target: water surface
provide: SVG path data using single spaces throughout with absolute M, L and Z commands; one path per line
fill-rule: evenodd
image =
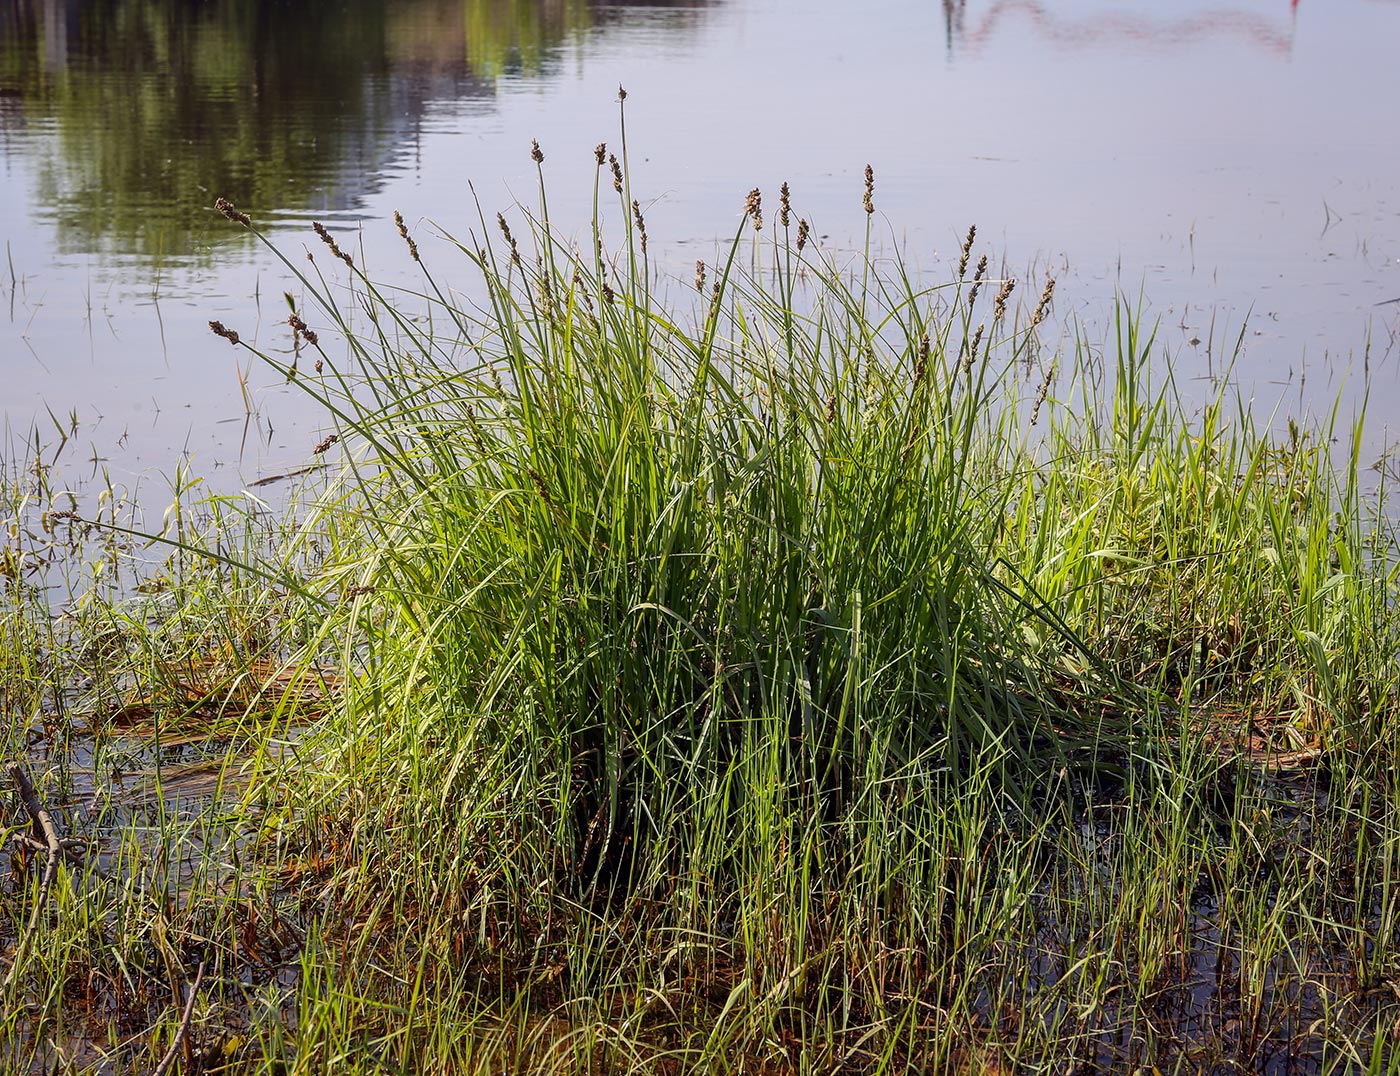
M 218 317 L 269 349 L 284 349 L 286 268 L 208 209 L 218 194 L 246 209 L 283 249 L 299 259 L 315 218 L 363 249 L 376 274 L 410 280 L 390 214 L 403 210 L 442 278 L 469 278 L 466 264 L 430 238 L 429 221 L 460 235 L 476 226 L 469 180 L 489 214 L 534 197 L 531 137 L 544 146 L 555 221 L 582 231 L 592 193 L 593 145 L 618 139 L 617 85 L 625 82 L 634 178 L 662 266 L 681 277 L 733 229 L 748 189 L 791 182 L 797 207 L 837 249 L 860 241 L 862 169 L 874 165 L 880 246 L 937 275 L 972 222 L 995 261 L 1029 281 L 1056 274 L 1060 309 L 1102 336 L 1116 295 L 1142 296 L 1185 380 L 1217 372 L 1235 337 L 1245 335 L 1233 375 L 1263 413 L 1296 414 L 1369 395 L 1373 448 L 1400 402 L 1396 357 L 1400 300 L 1400 141 L 1392 137 L 1400 88 L 1400 4 L 1393 0 L 1203 0 L 1164 7 L 1122 0 L 876 0 L 858 8 L 825 0 L 718 0 L 714 4 L 357 0 L 331 5 L 219 0 L 192 6 L 172 0 L 3 0 L 0 4 L 0 317 L 0 407 L 13 435 L 77 423 L 82 450 L 123 480 L 149 470 L 169 472 L 183 453 L 226 486 L 305 462 L 325 418 L 206 329 Z

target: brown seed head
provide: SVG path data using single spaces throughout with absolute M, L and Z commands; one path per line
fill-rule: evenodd
M 1052 362 L 1046 373 L 1037 393 L 1031 414 L 1030 423 L 1033 427 L 1037 423 L 1040 410 L 1047 397 L 1055 371 L 1055 363 Z
M 601 142 L 594 148 L 596 164 L 600 167 L 604 164 L 606 155 L 606 143 Z
M 620 164 L 616 156 L 610 154 L 608 158 L 612 174 L 614 188 L 616 192 L 621 193 L 623 189 L 623 176 Z
M 208 323 L 212 332 L 221 337 L 229 341 L 231 345 L 237 345 L 240 341 L 239 335 L 236 331 L 226 328 L 221 321 L 212 320 Z
M 706 279 L 706 268 L 704 260 L 697 260 L 695 264 L 696 271 L 694 280 L 695 286 L 698 291 L 703 293 Z
M 486 446 L 472 406 L 468 405 L 466 411 L 470 430 L 474 441 L 478 449 L 483 455 L 487 454 Z
M 979 260 L 974 276 L 974 281 L 969 295 L 968 308 L 971 309 L 975 304 L 986 273 L 988 261 L 987 257 L 984 253 Z
M 780 188 L 780 224 L 785 229 L 789 227 L 790 223 L 790 190 L 788 182 L 783 182 Z
M 533 468 L 528 468 L 528 474 L 535 486 L 540 497 L 546 504 L 552 508 L 553 504 L 552 499 L 546 486 L 540 474 Z
M 1006 278 L 994 301 L 994 320 L 1004 316 L 1007 301 L 1015 287 L 1016 283 L 1015 278 Z
M 761 199 L 761 190 L 755 186 L 747 195 L 745 206 L 745 212 L 753 221 L 755 230 L 762 230 Z
M 624 87 L 619 83 L 618 96 L 618 102 L 625 102 L 628 95 Z
M 1043 292 L 1031 320 L 1032 327 L 1041 323 L 1047 315 L 1051 304 L 1056 283 L 1055 278 L 1047 278 Z
M 513 237 L 509 226 L 502 213 L 498 212 L 498 225 L 510 248 L 512 262 L 519 267 L 522 264 L 516 241 Z
M 342 251 L 326 228 L 318 221 L 313 221 L 313 230 L 330 249 L 333 255 L 341 260 L 349 267 L 353 269 L 354 265 L 353 260 L 350 255 Z
M 232 203 L 222 197 L 217 197 L 215 203 L 216 210 L 231 221 L 242 224 L 246 227 L 251 227 L 251 218 L 245 213 L 239 212 Z
M 874 214 L 873 196 L 874 182 L 874 175 L 872 166 L 867 164 L 864 171 L 865 185 L 863 200 L 863 208 L 867 214 Z
M 969 228 L 966 238 L 962 246 L 958 271 L 958 280 L 964 279 L 972 247 L 975 240 L 976 232 L 976 225 L 972 224 Z
M 324 453 L 329 450 L 331 446 L 338 442 L 339 438 L 337 433 L 330 433 L 322 440 L 317 443 L 313 449 L 313 454 L 319 455 Z
M 928 333 L 923 333 L 918 348 L 914 371 L 914 380 L 916 385 L 922 383 L 925 377 L 930 349 L 930 338 Z
M 402 215 L 395 209 L 394 217 L 399 233 L 406 243 L 411 257 L 416 263 L 421 261 L 419 252 L 415 241 L 411 236 L 408 231 Z
M 288 323 L 293 330 L 295 338 L 298 334 L 306 340 L 309 345 L 318 346 L 318 337 L 294 311 L 288 318 Z
M 594 313 L 594 304 L 587 288 L 585 280 L 580 269 L 576 267 L 572 279 L 574 292 L 580 297 L 583 304 L 590 316 Z
M 809 222 L 804 218 L 799 220 L 797 242 L 797 249 L 800 254 L 802 252 L 808 240 L 810 229 Z
M 644 218 L 640 206 L 639 201 L 634 199 L 632 205 L 635 222 L 640 236 L 640 245 L 643 255 L 647 250 L 647 236 Z
M 543 163 L 544 159 L 544 155 L 536 139 L 532 139 L 531 159 L 538 165 Z
M 973 363 L 985 330 L 985 323 L 978 326 L 970 344 L 965 341 L 963 358 L 964 368 L 970 370 Z

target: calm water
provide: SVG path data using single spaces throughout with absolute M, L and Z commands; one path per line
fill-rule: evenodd
M 284 348 L 284 268 L 207 208 L 221 193 L 252 214 L 283 248 L 298 255 L 316 218 L 363 247 L 376 274 L 409 278 L 390 214 L 401 208 L 443 278 L 470 275 L 429 237 L 428 220 L 461 234 L 473 227 L 469 180 L 490 213 L 533 195 L 532 137 L 545 148 L 553 217 L 571 231 L 586 224 L 595 142 L 617 140 L 617 84 L 628 86 L 628 134 L 654 247 L 679 275 L 733 229 L 748 189 L 791 182 L 797 205 L 838 248 L 863 229 L 861 170 L 874 165 L 884 246 L 937 273 L 973 221 L 987 250 L 1018 275 L 1054 272 L 1061 310 L 1104 332 L 1116 290 L 1143 296 L 1187 377 L 1204 376 L 1249 317 L 1236 377 L 1266 413 L 1294 414 L 1369 390 L 1373 446 L 1400 404 L 1400 206 L 1400 0 L 1189 0 L 1169 5 L 1123 0 L 870 0 L 718 0 L 714 4 L 357 0 L 324 5 L 233 0 L 0 0 L 0 313 L 0 409 L 13 437 L 76 414 L 82 443 L 121 480 L 195 454 L 197 470 L 233 484 L 305 462 L 322 418 L 263 370 L 239 371 L 239 354 L 207 331 L 217 317 L 269 348 Z M 248 427 L 241 376 L 258 410 Z

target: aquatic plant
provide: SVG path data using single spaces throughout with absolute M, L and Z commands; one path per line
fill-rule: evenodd
M 125 825 L 117 861 L 43 889 L 34 870 L 0 896 L 11 934 L 51 892 L 72 901 L 38 928 L 6 1001 L 26 990 L 51 1021 L 80 981 L 99 981 L 161 1033 L 110 1051 L 150 1069 L 185 1046 L 185 1062 L 357 1071 L 983 1071 L 1085 1064 L 1258 1068 L 1286 1049 L 1322 1072 L 1385 1063 L 1396 1040 L 1396 770 L 1396 565 L 1383 494 L 1363 491 L 1358 420 L 1272 430 L 1221 383 L 1200 401 L 1182 395 L 1141 314 L 1122 304 L 1104 362 L 1079 332 L 1067 350 L 1043 346 L 1056 291 L 996 277 L 970 229 L 945 280 L 874 258 L 875 172 L 865 170 L 863 250 L 824 250 L 785 184 L 768 219 L 759 190 L 737 201 L 733 239 L 683 280 L 662 273 L 623 145 L 619 156 L 597 147 L 593 226 L 576 242 L 550 222 L 542 147 L 539 203 L 421 243 L 398 213 L 393 222 L 422 285 L 389 290 L 329 228 L 316 227 L 329 268 L 292 261 L 291 357 L 256 353 L 324 406 L 328 427 L 309 452 L 328 463 L 269 542 L 237 541 L 233 502 L 213 501 L 203 525 L 161 538 L 180 555 L 168 586 L 121 621 L 166 683 L 191 684 L 199 640 L 248 673 L 201 683 L 225 720 L 207 735 L 253 744 L 235 799 L 191 816 L 159 808 L 150 832 Z M 21 1062 L 44 1057 L 44 1029 L 10 1004 L 5 1019 Z M 432 247 L 451 250 L 477 281 L 449 288 L 433 274 Z M 236 326 L 212 325 L 233 346 L 256 350 Z M 202 988 L 214 1014 L 186 1016 Z M 231 227 L 257 223 L 222 201 Z M 188 864 L 168 851 L 198 837 Z

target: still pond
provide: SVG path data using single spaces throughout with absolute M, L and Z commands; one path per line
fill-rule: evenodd
M 595 143 L 618 139 L 617 86 L 625 84 L 633 174 L 662 270 L 679 282 L 733 230 L 749 188 L 791 183 L 795 204 L 836 251 L 860 243 L 862 170 L 874 166 L 879 248 L 936 278 L 971 222 L 1008 273 L 1030 280 L 1056 275 L 1061 324 L 1098 339 L 1110 331 L 1115 294 L 1143 304 L 1185 382 L 1209 378 L 1244 333 L 1232 375 L 1262 413 L 1284 417 L 1369 397 L 1368 452 L 1380 455 L 1400 414 L 1400 78 L 1398 0 L 1190 0 L 1166 6 L 1126 0 L 718 0 L 712 3 L 449 0 L 348 0 L 330 5 L 240 0 L 0 0 L 0 408 L 8 443 L 66 432 L 120 484 L 171 471 L 182 456 L 224 489 L 304 463 L 325 421 L 292 390 L 208 333 L 209 319 L 221 319 L 270 350 L 285 348 L 287 270 L 265 249 L 209 209 L 217 195 L 234 200 L 286 252 L 299 257 L 315 219 L 352 241 L 378 278 L 411 281 L 391 214 L 407 216 L 441 279 L 466 282 L 470 267 L 432 233 L 478 231 L 473 189 L 489 217 L 535 196 L 531 138 L 543 146 L 554 221 L 581 232 L 589 217 Z

